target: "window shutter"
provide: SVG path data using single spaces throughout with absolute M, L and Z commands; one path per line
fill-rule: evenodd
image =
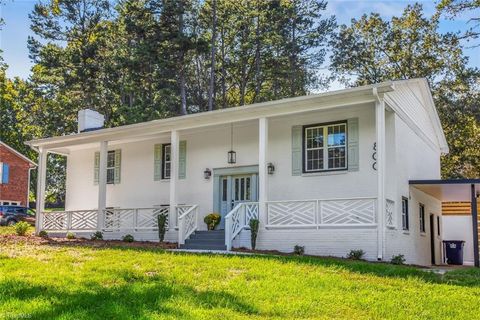
M 297 176 L 302 174 L 302 138 L 302 126 L 293 126 L 292 129 L 292 175 Z
M 158 181 L 162 179 L 162 145 L 160 144 L 155 144 L 154 147 L 154 181 Z
M 2 178 L 2 183 L 4 184 L 8 184 L 9 180 L 9 165 L 5 163 L 3 163 Z
M 178 178 L 181 179 L 185 179 L 186 177 L 186 141 L 184 140 L 179 142 L 179 161 Z
M 114 184 L 119 184 L 121 180 L 121 151 L 122 150 L 118 149 L 116 150 L 115 151 L 115 159 L 114 178 Z
M 95 152 L 94 159 L 94 184 L 97 185 L 98 185 L 99 181 L 99 175 L 100 157 L 100 152 Z
M 359 125 L 358 118 L 352 118 L 347 120 L 348 130 L 347 128 L 348 150 L 347 156 L 348 158 L 348 171 L 359 171 Z

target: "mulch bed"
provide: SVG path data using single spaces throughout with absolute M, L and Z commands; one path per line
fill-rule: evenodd
M 163 242 L 154 242 L 142 241 L 126 242 L 119 240 L 92 240 L 84 238 L 69 239 L 63 238 L 51 237 L 45 238 L 32 235 L 19 236 L 10 234 L 11 235 L 0 235 L 0 244 L 19 244 L 42 245 L 71 246 L 79 246 L 103 248 L 116 247 L 141 248 L 170 249 L 177 249 L 177 243 Z

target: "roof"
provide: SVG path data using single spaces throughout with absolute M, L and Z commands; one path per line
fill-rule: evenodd
M 472 195 L 472 184 L 474 187 L 475 195 L 480 194 L 480 179 L 439 179 L 435 180 L 410 180 L 409 184 L 413 186 L 417 189 L 426 193 L 443 202 L 471 201 Z
M 2 141 L 0 141 L 0 146 L 3 146 L 8 150 L 16 155 L 20 158 L 24 160 L 29 163 L 32 167 L 36 167 L 37 165 L 37 164 L 19 152 Z
M 256 119 L 263 117 L 270 117 L 298 113 L 308 111 L 329 109 L 375 102 L 378 94 L 386 94 L 395 90 L 396 85 L 400 86 L 405 83 L 414 84 L 419 84 L 424 92 L 423 96 L 432 98 L 426 79 L 411 79 L 413 80 L 391 81 L 376 84 L 338 90 L 321 93 L 254 104 L 243 106 L 179 116 L 140 123 L 73 134 L 29 141 L 25 143 L 33 148 L 40 148 L 57 149 L 77 144 L 83 144 L 95 142 L 125 139 L 134 136 L 149 136 L 173 130 L 182 130 Z M 438 137 L 437 143 L 442 151 L 449 150 L 444 135 L 439 123 L 438 115 L 433 104 L 433 100 L 425 99 L 424 103 L 429 109 L 434 119 L 433 123 Z

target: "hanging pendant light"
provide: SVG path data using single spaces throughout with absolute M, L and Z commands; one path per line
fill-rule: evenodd
M 231 125 L 231 147 L 229 152 L 228 153 L 228 163 L 231 164 L 235 164 L 236 162 L 236 153 L 233 149 L 233 122 Z

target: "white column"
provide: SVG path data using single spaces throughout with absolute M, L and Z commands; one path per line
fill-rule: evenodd
M 268 139 L 268 119 L 264 117 L 259 119 L 259 191 L 258 189 L 259 197 L 259 214 L 260 228 L 265 228 L 267 221 L 267 210 L 266 203 L 268 200 L 268 182 L 267 161 Z
M 43 222 L 43 218 L 42 213 L 44 212 L 45 202 L 46 175 L 47 160 L 48 152 L 41 147 L 39 147 L 38 165 L 37 180 L 36 206 L 36 215 L 35 228 L 35 232 L 37 236 L 42 229 Z
M 385 224 L 384 226 L 386 208 L 385 197 L 385 156 L 385 106 L 383 98 L 383 95 L 379 95 L 375 105 L 376 134 L 377 178 L 377 216 L 378 220 L 377 235 L 377 256 L 378 260 L 382 260 L 384 258 Z
M 106 203 L 107 181 L 107 168 L 108 146 L 108 142 L 103 140 L 100 144 L 99 172 L 98 187 L 98 203 L 97 226 L 97 230 L 102 230 L 103 226 L 103 215 L 106 208 Z
M 171 144 L 170 179 L 170 192 L 169 203 L 170 207 L 169 222 L 169 227 L 174 228 L 176 224 L 176 218 L 177 193 L 178 171 L 179 145 L 179 136 L 177 131 L 173 130 L 171 133 Z

